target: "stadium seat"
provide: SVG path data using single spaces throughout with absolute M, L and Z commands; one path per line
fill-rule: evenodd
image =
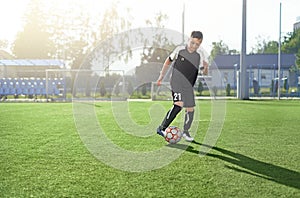
M 9 88 L 9 94 L 7 95 L 16 95 L 16 90 L 13 86 L 12 88 Z
M 53 93 L 54 91 L 54 95 L 59 95 L 60 93 L 59 89 L 56 87 L 54 87 L 53 91 L 54 89 Z
M 3 96 L 4 94 L 5 96 L 9 95 L 10 91 L 11 90 L 7 87 L 5 87 L 3 92 Z
M 28 90 L 28 95 L 35 95 L 35 90 L 33 85 L 31 85 Z
M 17 87 L 19 88 L 16 88 L 16 95 L 21 95 L 22 93 L 22 91 L 21 87 Z
M 30 96 L 47 95 L 45 94 L 52 95 L 60 95 L 61 91 L 64 87 L 65 83 L 63 78 L 49 78 L 47 82 L 45 78 L 0 78 L 0 95 L 4 96 L 11 95 L 17 96 L 21 95 Z M 46 83 L 49 83 L 48 84 L 48 94 L 46 91 Z
M 41 89 L 41 95 L 46 95 L 46 88 L 44 87 L 42 88 Z
M 41 88 L 35 88 L 35 92 L 34 90 L 36 96 L 41 95 L 42 95 L 41 92 Z
M 28 89 L 25 85 L 22 89 L 22 94 L 24 95 L 28 95 Z
M 3 81 L 2 87 L 3 89 L 8 87 L 7 82 L 5 81 Z

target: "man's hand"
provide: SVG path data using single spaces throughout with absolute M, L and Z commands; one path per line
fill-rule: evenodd
M 160 86 L 162 82 L 163 76 L 164 75 L 160 75 L 156 83 L 158 87 L 159 86 Z
M 204 66 L 202 73 L 204 74 L 202 75 L 207 75 L 208 73 L 208 67 L 209 67 L 207 62 L 205 61 L 203 61 L 203 68 Z
M 157 80 L 156 84 L 158 85 L 156 86 L 160 86 L 162 82 L 161 80 Z

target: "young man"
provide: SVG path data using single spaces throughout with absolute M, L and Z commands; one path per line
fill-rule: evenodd
M 157 85 L 160 86 L 163 79 L 171 63 L 173 67 L 170 83 L 172 92 L 173 102 L 173 106 L 167 113 L 161 124 L 157 129 L 157 134 L 158 134 L 164 137 L 165 135 L 164 131 L 171 123 L 176 117 L 183 107 L 185 110 L 185 120 L 184 125 L 183 136 L 186 140 L 191 142 L 195 139 L 190 136 L 189 130 L 193 121 L 194 113 L 194 108 L 195 104 L 194 93 L 193 87 L 197 78 L 199 71 L 201 60 L 200 54 L 197 51 L 202 42 L 203 38 L 202 32 L 198 31 L 193 31 L 190 37 L 186 46 L 181 46 L 176 48 L 165 61 L 161 70 L 160 75 L 157 81 Z M 203 61 L 202 73 L 205 75 L 208 73 L 208 62 Z

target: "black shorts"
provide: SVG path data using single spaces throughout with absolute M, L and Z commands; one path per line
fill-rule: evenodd
M 194 91 L 192 86 L 175 86 L 171 84 L 172 93 L 172 97 L 174 102 L 182 101 L 183 103 L 183 107 L 193 107 L 195 106 L 195 102 Z

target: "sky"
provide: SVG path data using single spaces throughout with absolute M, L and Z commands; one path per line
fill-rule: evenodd
M 120 0 L 118 6 L 121 12 L 129 7 L 132 17 L 132 28 L 145 27 L 145 20 L 154 18 L 157 13 L 161 12 L 167 15 L 168 19 L 165 23 L 166 28 L 180 32 L 182 32 L 182 16 L 183 4 L 185 8 L 184 33 L 188 36 L 192 30 L 199 30 L 203 32 L 204 38 L 202 45 L 207 51 L 211 51 L 212 42 L 218 42 L 221 40 L 231 48 L 240 51 L 241 47 L 242 31 L 242 4 L 243 0 L 180 0 L 176 1 L 172 0 Z M 293 32 L 293 25 L 296 21 L 296 17 L 300 17 L 300 0 L 247 0 L 247 54 L 256 45 L 259 37 L 268 40 L 279 40 L 280 3 L 282 4 L 281 27 L 282 36 L 289 32 Z M 13 41 L 18 31 L 21 31 L 24 24 L 23 17 L 26 11 L 29 0 L 13 0 L 7 1 L 1 0 L 0 25 L 1 25 L 0 36 L 0 40 L 4 40 Z M 91 14 L 103 12 L 112 1 L 106 0 L 57 0 L 57 3 L 61 3 L 68 12 L 69 4 L 75 1 L 86 4 Z

